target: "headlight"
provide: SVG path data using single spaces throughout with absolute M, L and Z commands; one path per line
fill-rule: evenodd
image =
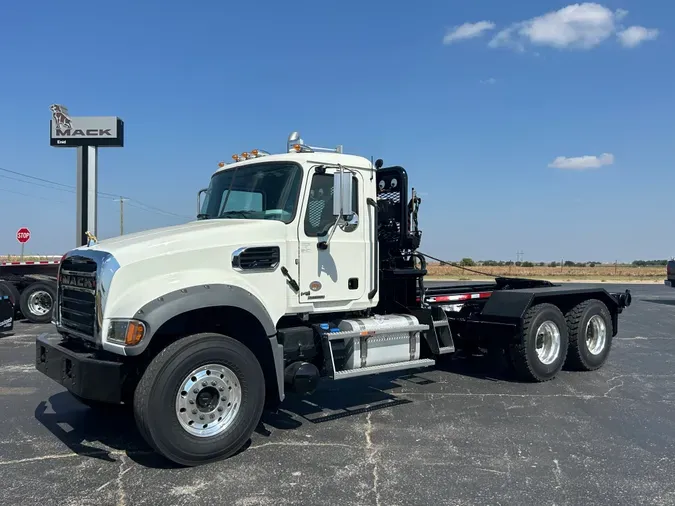
M 128 346 L 133 346 L 138 344 L 143 338 L 146 332 L 146 327 L 145 323 L 138 320 L 129 319 L 127 320 L 112 320 L 108 326 L 107 341 Z

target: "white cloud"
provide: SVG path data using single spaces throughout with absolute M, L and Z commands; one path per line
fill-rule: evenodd
M 554 168 L 570 170 L 583 170 L 599 168 L 603 166 L 614 164 L 614 154 L 605 153 L 599 156 L 564 157 L 562 156 L 556 158 L 553 162 L 549 164 L 549 168 Z
M 469 39 L 479 37 L 485 32 L 493 30 L 496 26 L 492 21 L 480 21 L 476 23 L 465 23 L 461 26 L 457 26 L 447 32 L 443 39 L 443 44 L 450 44 L 456 41 Z
M 484 80 L 480 80 L 480 82 L 481 84 L 492 85 L 496 84 L 497 80 L 495 78 L 491 77 L 489 78 Z
M 619 21 L 626 17 L 629 13 L 630 12 L 624 9 L 617 9 L 615 16 L 616 20 Z
M 496 34 L 488 45 L 492 48 L 504 47 L 523 52 L 527 43 L 534 45 L 554 47 L 560 49 L 591 49 L 601 44 L 618 32 L 621 27 L 616 24 L 628 15 L 628 11 L 621 9 L 613 11 L 597 3 L 588 2 L 573 4 L 531 19 L 514 23 Z M 617 34 L 625 47 L 635 47 L 627 45 L 638 39 L 635 45 L 649 38 L 655 38 L 658 33 L 639 27 L 633 27 Z
M 632 26 L 616 34 L 621 44 L 625 47 L 629 48 L 633 48 L 645 41 L 654 40 L 659 36 L 659 29 L 650 29 L 640 26 Z

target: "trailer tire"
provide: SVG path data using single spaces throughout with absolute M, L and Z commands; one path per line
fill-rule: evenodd
M 19 290 L 11 282 L 5 281 L 0 281 L 0 291 L 4 290 L 9 297 L 10 301 L 14 305 L 15 313 L 19 311 L 20 294 Z
M 569 338 L 569 346 L 565 366 L 570 369 L 581 371 L 591 371 L 600 368 L 607 359 L 612 345 L 613 327 L 613 321 L 607 306 L 598 299 L 589 299 L 575 306 L 565 316 L 567 322 Z
M 56 290 L 53 284 L 39 281 L 31 284 L 22 291 L 20 298 L 20 308 L 21 312 L 26 319 L 33 323 L 47 323 L 51 322 L 54 307 L 56 298 Z
M 252 351 L 238 340 L 220 334 L 204 333 L 182 338 L 163 349 L 150 363 L 136 387 L 133 404 L 135 417 L 139 430 L 149 445 L 166 458 L 180 465 L 194 466 L 230 457 L 242 448 L 249 439 L 261 418 L 265 397 L 265 379 L 261 366 Z
M 507 352 L 509 360 L 517 376 L 522 380 L 534 382 L 543 382 L 553 379 L 563 367 L 566 358 L 568 346 L 568 334 L 567 323 L 563 314 L 557 306 L 547 303 L 542 303 L 531 307 L 524 315 L 521 333 L 518 342 L 510 346 Z

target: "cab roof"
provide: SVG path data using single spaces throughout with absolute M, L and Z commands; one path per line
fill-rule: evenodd
M 226 164 L 217 170 L 214 175 L 221 172 L 235 169 L 235 168 L 259 163 L 278 162 L 282 161 L 299 163 L 305 165 L 323 164 L 336 166 L 338 164 L 354 169 L 359 169 L 369 171 L 374 169 L 372 163 L 367 159 L 362 156 L 338 153 L 312 152 L 286 153 L 264 155 L 233 162 Z
M 292 132 L 287 139 L 287 153 L 271 154 L 257 149 L 232 156 L 233 162 L 227 164 L 223 162 L 218 163 L 220 168 L 214 175 L 224 171 L 235 169 L 242 166 L 268 162 L 294 162 L 306 165 L 323 164 L 329 166 L 341 165 L 353 169 L 368 171 L 375 170 L 373 164 L 363 156 L 344 154 L 341 145 L 334 148 L 325 148 L 310 146 L 305 143 L 300 136 L 299 132 Z

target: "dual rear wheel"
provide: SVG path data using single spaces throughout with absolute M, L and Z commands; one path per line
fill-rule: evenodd
M 507 355 L 516 374 L 523 380 L 539 382 L 547 381 L 555 377 L 564 366 L 577 370 L 590 371 L 601 367 L 607 359 L 611 346 L 613 331 L 612 317 L 605 304 L 598 299 L 591 299 L 576 305 L 565 314 L 555 305 L 547 303 L 538 304 L 529 309 L 524 316 L 522 330 L 518 342 L 509 346 Z

